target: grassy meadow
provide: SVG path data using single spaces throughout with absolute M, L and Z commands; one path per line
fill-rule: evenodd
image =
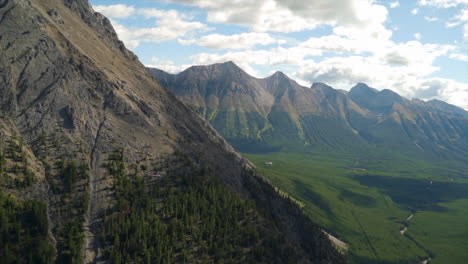
M 468 181 L 466 171 L 459 170 L 451 164 L 441 164 L 425 162 L 396 156 L 377 163 L 372 157 L 367 160 L 359 159 L 344 154 L 340 157 L 318 153 L 294 153 L 277 152 L 264 154 L 243 154 L 256 165 L 258 170 L 274 184 L 304 205 L 303 210 L 326 231 L 341 239 L 349 245 L 348 254 L 352 263 L 418 263 L 431 256 L 431 263 L 465 263 L 468 258 Z M 403 236 L 400 232 L 406 225 L 408 228 Z M 273 161 L 273 166 L 266 166 L 265 161 Z M 411 214 L 415 215 L 407 220 Z

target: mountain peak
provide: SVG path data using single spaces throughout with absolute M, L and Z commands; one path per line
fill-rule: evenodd
M 353 97 L 368 97 L 375 96 L 379 91 L 375 89 L 368 86 L 367 84 L 363 83 L 357 83 L 354 87 L 353 86 L 349 92 L 349 95 Z
M 277 71 L 272 75 L 269 77 L 279 78 L 290 79 L 286 74 L 280 71 Z
M 250 75 L 246 72 L 232 61 L 228 61 L 226 62 L 218 63 L 207 65 L 196 65 L 192 66 L 181 72 L 181 75 L 186 76 L 193 76 L 189 78 L 198 78 L 201 76 L 205 76 L 205 79 L 218 78 L 243 79 Z
M 247 74 L 244 70 L 232 61 L 228 61 L 226 62 L 209 65 L 208 66 L 208 67 L 212 67 L 216 69 L 220 69 L 224 71 L 233 72 L 241 72 Z
M 221 67 L 227 69 L 243 70 L 239 67 L 239 66 L 232 61 L 225 61 L 227 62 L 218 63 L 210 65 L 216 67 Z
M 311 86 L 312 89 L 319 88 L 330 88 L 334 89 L 332 87 L 322 82 L 314 82 Z
M 350 91 L 351 92 L 357 92 L 376 93 L 379 91 L 375 89 L 370 87 L 365 83 L 358 82 Z
M 227 61 L 223 63 L 220 63 L 220 64 L 228 66 L 234 66 L 238 67 L 237 64 L 236 64 L 231 60 Z
M 288 83 L 290 84 L 294 82 L 295 84 L 295 81 L 294 81 L 290 78 L 284 73 L 280 71 L 276 71 L 275 73 L 270 76 L 265 78 L 266 81 L 269 82 L 275 82 L 273 83 L 279 82 L 284 84 Z

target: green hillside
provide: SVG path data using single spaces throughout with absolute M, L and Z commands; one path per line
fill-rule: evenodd
M 438 173 L 446 170 L 447 164 L 435 165 L 415 160 L 406 160 L 407 164 L 402 163 L 397 159 L 388 160 L 380 164 L 354 159 L 350 156 L 333 157 L 328 153 L 277 153 L 266 154 L 245 154 L 271 182 L 305 204 L 304 211 L 325 229 L 350 245 L 349 254 L 353 263 L 414 263 L 419 259 L 432 258 L 432 263 L 462 263 L 468 256 L 466 249 L 468 228 L 465 224 L 468 220 L 468 180 L 461 171 L 454 169 L 445 174 Z M 266 161 L 272 161 L 274 166 L 265 166 Z M 408 226 L 404 236 L 399 232 Z M 405 221 L 412 213 L 414 215 L 409 221 Z M 402 166 L 389 166 L 395 163 Z

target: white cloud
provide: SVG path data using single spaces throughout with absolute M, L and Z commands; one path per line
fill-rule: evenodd
M 396 8 L 400 6 L 400 3 L 397 1 L 393 2 L 392 2 L 389 4 L 390 8 Z
M 309 50 L 304 48 L 298 47 L 288 49 L 288 48 L 277 47 L 269 50 L 258 50 L 232 51 L 224 53 L 201 53 L 193 55 L 189 58 L 194 65 L 204 65 L 229 61 L 233 61 L 240 66 L 250 74 L 257 77 L 260 77 L 258 73 L 254 70 L 253 65 L 277 66 L 278 65 L 299 65 L 303 63 L 306 56 L 316 56 L 321 54 L 321 52 L 316 50 Z
M 416 83 L 416 86 L 410 87 L 412 94 L 407 95 L 427 100 L 434 99 L 439 99 L 466 109 L 468 109 L 468 83 L 461 83 L 453 80 L 441 78 L 430 78 L 428 79 L 419 80 L 419 83 Z
M 381 51 L 377 51 L 371 56 L 330 57 L 319 61 L 305 60 L 300 68 L 292 76 L 308 84 L 318 81 L 325 82 L 336 88 L 347 90 L 357 82 L 365 82 L 379 89 L 391 89 L 405 96 L 427 99 L 431 98 L 422 97 L 424 91 L 430 88 L 423 85 L 425 81 L 430 80 L 426 77 L 436 72 L 440 69 L 432 65 L 435 59 L 446 54 L 455 48 L 453 46 L 433 44 L 424 44 L 417 41 L 410 41 L 405 43 L 395 44 Z M 449 94 L 446 86 L 454 84 L 448 81 L 444 82 L 445 92 L 435 95 L 437 98 L 460 105 L 461 100 L 454 97 Z M 463 84 L 457 83 L 456 88 L 460 97 L 462 87 L 466 88 L 468 84 Z
M 449 56 L 449 58 L 461 61 L 468 62 L 468 54 L 464 53 L 466 54 L 460 53 L 451 53 Z
M 455 17 L 455 19 L 463 22 L 467 22 L 468 20 L 468 8 L 467 8 L 460 10 L 459 15 L 458 13 Z
M 393 82 L 408 80 L 417 79 L 427 76 L 437 71 L 437 67 L 432 66 L 433 61 L 438 57 L 447 53 L 453 47 L 430 44 L 425 44 L 415 41 L 411 41 L 406 43 L 393 46 L 384 53 L 367 56 L 331 57 L 318 62 L 310 61 L 305 61 L 304 65 L 294 74 L 298 77 L 309 82 L 320 81 L 329 83 L 339 88 L 344 89 L 357 82 L 369 82 L 378 85 L 383 88 L 388 88 L 393 87 Z
M 106 15 L 111 16 L 111 22 L 120 39 L 124 42 L 127 47 L 131 49 L 135 48 L 144 42 L 158 43 L 171 40 L 175 40 L 179 38 L 189 36 L 198 32 L 205 32 L 210 30 L 209 26 L 197 21 L 191 21 L 184 15 L 175 10 L 143 9 L 137 9 L 132 6 L 120 5 L 113 5 L 109 6 L 94 6 L 94 9 L 101 12 Z M 155 19 L 153 27 L 140 27 L 130 28 L 123 25 L 112 18 L 127 18 L 133 15 L 137 15 L 142 16 L 148 19 Z
M 440 20 L 436 17 L 432 17 L 424 16 L 424 19 L 427 21 L 432 22 Z
M 94 10 L 101 13 L 106 16 L 110 18 L 127 18 L 135 14 L 136 10 L 134 6 L 129 6 L 121 4 L 117 4 L 115 5 L 99 5 L 93 6 Z
M 140 45 L 141 41 L 137 39 L 135 39 L 134 34 L 133 32 L 124 26 L 120 24 L 116 21 L 112 19 L 110 19 L 112 25 L 118 36 L 121 41 L 123 41 L 127 48 L 132 49 L 136 48 Z
M 415 39 L 420 40 L 422 38 L 422 34 L 420 33 L 415 33 L 414 36 Z
M 220 23 L 235 24 L 247 26 L 255 31 L 260 32 L 272 31 L 279 32 L 292 32 L 312 29 L 322 24 L 333 25 L 339 25 L 347 27 L 360 28 L 364 30 L 371 28 L 375 28 L 379 25 L 383 25 L 388 15 L 387 9 L 371 0 L 351 0 L 347 1 L 339 0 L 317 0 L 313 1 L 305 0 L 260 0 L 256 1 L 246 0 L 239 0 L 235 1 L 227 0 L 212 1 L 202 0 L 170 0 L 175 2 L 197 6 L 208 11 L 207 20 L 214 23 Z
M 452 27 L 467 23 L 465 22 L 468 22 L 468 8 L 464 8 L 466 9 L 461 9 L 455 16 L 450 19 L 450 22 L 446 22 L 446 26 L 448 27 Z
M 411 13 L 414 15 L 418 14 L 419 10 L 418 8 L 415 8 L 411 10 Z
M 468 8 L 463 8 L 465 9 L 461 9 L 455 16 L 450 19 L 450 21 L 446 22 L 446 27 L 450 28 L 453 27 L 461 25 L 463 25 L 462 32 L 464 40 L 468 41 Z
M 375 27 L 369 28 L 348 27 L 340 26 L 334 28 L 333 31 L 336 35 L 348 38 L 354 40 L 359 40 L 362 42 L 369 41 L 373 43 L 376 41 L 386 41 L 390 39 L 392 35 L 392 31 L 387 29 L 382 25 L 375 25 Z
M 234 35 L 230 35 L 212 34 L 203 36 L 199 39 L 181 40 L 178 41 L 183 45 L 196 44 L 205 48 L 218 50 L 223 49 L 247 49 L 258 45 L 283 44 L 285 43 L 285 40 L 280 40 L 273 38 L 270 34 L 264 33 L 248 32 L 250 33 L 243 33 Z
M 418 98 L 427 100 L 434 99 L 439 99 L 466 109 L 468 109 L 468 83 L 460 83 L 452 80 L 440 78 L 426 78 L 420 75 L 416 68 L 406 66 L 400 67 L 392 67 L 381 63 L 373 58 L 359 57 L 352 57 L 340 58 L 334 57 L 318 63 L 312 63 L 302 68 L 294 73 L 294 77 L 305 81 L 305 85 L 310 85 L 310 83 L 319 81 L 328 83 L 335 88 L 349 90 L 352 86 L 358 82 L 364 82 L 379 89 L 390 89 L 408 98 Z
M 207 65 L 217 63 L 222 63 L 228 61 L 232 61 L 239 66 L 249 74 L 256 77 L 260 77 L 258 73 L 252 66 L 253 64 L 268 65 L 274 65 L 268 62 L 270 58 L 271 52 L 260 50 L 262 51 L 253 51 L 231 52 L 220 54 L 206 53 L 202 53 L 194 55 L 189 58 L 192 62 L 193 65 Z
M 381 52 L 389 47 L 393 44 L 389 39 L 389 35 L 379 38 L 367 38 L 364 36 L 359 36 L 359 34 L 351 31 L 347 31 L 343 28 L 336 28 L 334 31 L 339 34 L 317 37 L 313 37 L 299 44 L 297 48 L 290 48 L 293 49 L 301 49 L 301 52 L 307 53 L 307 51 L 315 50 L 315 53 L 320 55 L 324 52 L 331 52 L 339 54 L 361 54 L 366 52 L 375 53 Z M 346 34 L 351 36 L 344 35 Z
M 463 30 L 463 36 L 466 41 L 468 41 L 468 23 L 464 25 Z
M 441 8 L 447 8 L 454 7 L 460 5 L 468 5 L 468 0 L 419 0 L 418 3 L 421 6 L 431 6 Z
M 152 63 L 144 65 L 147 67 L 160 69 L 170 73 L 177 73 L 182 71 L 191 66 L 192 65 L 185 64 L 187 65 L 175 65 L 174 61 L 168 60 L 162 60 L 156 57 L 152 57 L 150 62 Z
M 157 16 L 156 27 L 143 28 L 139 28 L 133 31 L 134 38 L 140 40 L 144 42 L 148 42 L 157 43 L 170 40 L 174 40 L 178 38 L 183 37 L 194 32 L 207 31 L 211 29 L 208 26 L 200 22 L 194 21 L 189 21 L 185 20 L 175 11 L 169 11 L 167 12 L 163 12 Z

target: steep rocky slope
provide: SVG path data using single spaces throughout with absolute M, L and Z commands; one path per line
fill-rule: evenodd
M 309 88 L 300 85 L 280 71 L 265 79 L 252 78 L 231 62 L 222 64 L 192 67 L 177 75 L 171 75 L 155 69 L 148 69 L 153 75 L 185 101 L 199 108 L 205 116 L 224 137 L 242 151 L 269 151 L 277 149 L 306 149 L 315 148 L 352 153 L 379 149 L 434 159 L 454 159 L 466 161 L 468 152 L 468 113 L 464 110 L 440 101 L 425 102 L 417 99 L 409 100 L 390 90 L 379 91 L 362 83 L 358 84 L 348 92 L 337 90 L 322 83 L 315 83 Z M 233 101 L 239 94 L 243 95 L 242 100 Z M 260 110 L 249 105 L 264 106 Z M 223 68 L 223 74 L 211 74 L 219 71 Z M 218 103 L 209 105 L 208 101 Z M 235 86 L 240 82 L 244 86 Z M 192 98 L 195 93 L 198 99 Z
M 101 217 L 116 205 L 115 194 L 116 178 L 108 173 L 108 165 L 117 149 L 123 152 L 122 162 L 129 168 L 135 168 L 134 176 L 158 173 L 146 167 L 156 167 L 176 174 L 201 169 L 221 179 L 223 183 L 246 199 L 255 199 L 258 207 L 268 206 L 258 210 L 265 213 L 265 225 L 280 232 L 303 263 L 340 263 L 344 261 L 317 228 L 311 224 L 285 199 L 271 191 L 271 187 L 251 172 L 247 164 L 217 133 L 209 124 L 201 119 L 197 112 L 182 103 L 155 80 L 138 60 L 118 39 L 107 18 L 94 12 L 86 0 L 0 0 L 0 121 L 2 148 L 7 148 L 17 141 L 22 141 L 19 151 L 26 153 L 24 171 L 35 171 L 32 181 L 21 188 L 11 184 L 11 178 L 18 174 L 8 166 L 10 176 L 1 179 L 2 191 L 13 195 L 20 199 L 39 199 L 47 204 L 50 242 L 57 248 L 57 261 L 75 263 L 82 261 L 86 263 L 107 262 L 103 253 L 104 243 L 98 234 L 102 228 Z M 259 90 L 250 95 L 264 97 Z M 12 155 L 6 155 L 9 160 L 16 160 Z M 82 226 L 86 235 L 80 235 Z M 257 110 L 257 106 L 252 102 L 251 107 Z M 272 99 L 266 98 L 266 105 Z

